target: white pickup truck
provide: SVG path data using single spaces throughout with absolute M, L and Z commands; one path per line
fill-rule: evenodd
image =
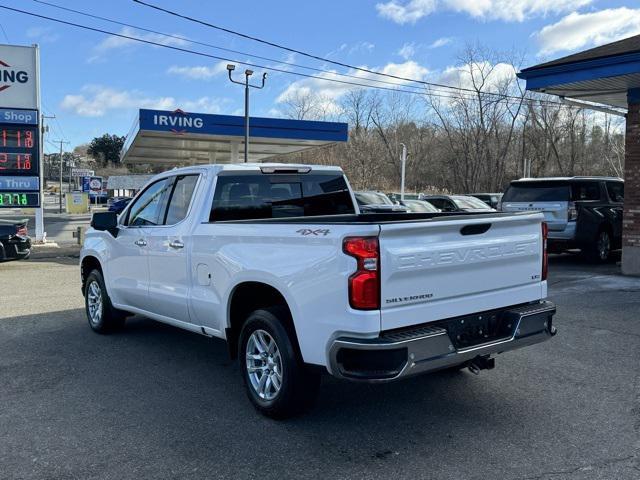
M 551 322 L 556 307 L 545 299 L 547 291 L 546 227 L 540 213 L 403 213 L 361 214 L 343 171 L 335 167 L 270 164 L 241 164 L 181 168 L 156 175 L 117 218 L 113 213 L 95 213 L 81 252 L 81 279 L 89 325 L 100 334 L 122 327 L 127 315 L 138 314 L 207 336 L 226 339 L 232 357 L 238 357 L 247 394 L 258 410 L 271 417 L 287 417 L 310 406 L 317 394 L 322 370 L 342 379 L 376 382 L 391 381 L 419 373 L 467 366 L 473 372 L 493 367 L 495 354 L 547 340 L 557 332 Z

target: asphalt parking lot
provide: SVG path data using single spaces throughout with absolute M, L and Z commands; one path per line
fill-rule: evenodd
M 77 258 L 0 263 L 0 479 L 259 478 L 318 478 L 567 479 L 640 479 L 640 278 L 618 277 L 616 265 L 586 266 L 575 255 L 552 256 L 550 271 L 550 298 L 559 305 L 555 321 L 560 333 L 551 341 L 498 357 L 496 369 L 476 376 L 468 372 L 432 374 L 382 386 L 346 383 L 325 377 L 316 409 L 305 416 L 279 423 L 257 414 L 246 399 L 236 365 L 228 360 L 225 344 L 138 317 L 129 320 L 125 331 L 107 337 L 92 333 L 86 324 L 79 287 Z

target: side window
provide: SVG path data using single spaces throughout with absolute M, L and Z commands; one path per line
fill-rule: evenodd
M 176 178 L 166 214 L 165 225 L 174 225 L 182 220 L 186 217 L 198 177 L 198 175 L 183 175 Z
M 129 211 L 128 218 L 126 224 L 130 226 L 138 226 L 157 225 L 161 223 L 165 205 L 166 195 L 172 184 L 170 179 L 162 179 L 149 186 L 134 202 Z
M 446 211 L 449 211 L 454 212 L 458 210 L 458 208 L 456 204 L 453 201 L 447 200 L 445 202 L 445 207 Z
M 590 200 L 600 200 L 600 186 L 599 182 L 592 181 L 594 182 L 587 182 L 573 183 L 571 184 L 572 198 L 573 201 Z
M 606 186 L 611 202 L 622 203 L 624 200 L 624 182 L 606 182 Z
M 431 198 L 427 200 L 437 208 L 442 210 L 442 209 L 446 208 L 445 202 L 443 199 L 435 198 L 431 199 Z

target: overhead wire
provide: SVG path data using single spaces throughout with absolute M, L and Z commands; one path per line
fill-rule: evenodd
M 308 74 L 260 64 L 223 57 L 173 45 L 169 45 L 154 41 L 90 26 L 76 23 L 61 19 L 2 5 L 0 5 L 0 8 L 11 11 L 47 20 L 66 25 L 117 37 L 135 41 L 142 43 L 185 53 L 188 53 L 217 60 L 230 62 L 251 67 L 318 80 L 338 83 L 365 88 L 372 88 L 396 92 L 424 95 L 424 91 L 407 90 L 402 88 L 394 88 L 362 83 L 348 81 Z M 434 93 L 432 93 L 433 96 L 447 98 L 455 98 L 451 96 Z M 334 75 L 334 72 L 326 72 L 330 75 Z M 362 79 L 362 81 L 367 81 L 370 79 Z
M 74 9 L 43 0 L 31 0 L 34 2 L 72 13 L 130 28 L 176 40 L 183 41 L 202 46 L 227 52 L 246 56 L 275 63 L 303 69 L 320 73 L 326 73 L 342 77 L 376 82 L 391 85 L 398 85 L 398 82 L 389 81 L 377 79 L 365 78 L 350 74 L 330 71 L 321 68 L 303 65 L 289 61 L 267 57 L 251 53 L 241 51 L 193 39 L 185 36 L 167 33 L 145 27 L 90 13 L 85 11 Z M 405 87 L 418 89 L 423 88 L 417 86 L 405 85 Z
M 4 37 L 8 44 L 11 43 L 6 32 L 2 23 L 0 23 L 0 30 L 1 30 Z
M 459 91 L 458 95 L 453 95 L 448 91 L 446 95 L 441 92 L 434 92 L 430 89 L 416 90 L 407 90 L 405 84 L 400 88 L 386 87 L 369 83 L 352 82 L 324 76 L 312 75 L 267 65 L 263 65 L 252 62 L 236 60 L 178 46 L 163 43 L 150 40 L 77 23 L 0 4 L 0 8 L 22 14 L 74 27 L 103 34 L 126 39 L 150 45 L 190 54 L 262 69 L 321 81 L 331 82 L 365 88 L 371 88 L 395 92 L 422 95 L 428 95 L 441 98 L 454 99 L 471 99 L 471 97 L 464 97 Z M 523 97 L 510 97 L 506 95 L 492 92 L 478 92 L 474 90 L 467 89 L 474 93 L 473 100 L 479 95 L 499 96 L 503 99 L 512 103 L 516 100 L 519 104 L 527 102 L 546 103 L 551 103 L 567 108 L 567 106 L 559 102 L 553 102 Z M 327 75 L 335 76 L 337 72 L 324 71 Z M 362 81 L 370 83 L 371 79 L 358 77 Z M 458 87 L 446 86 L 451 89 Z
M 324 62 L 378 76 L 382 76 L 405 82 L 410 82 L 420 84 L 425 86 L 441 88 L 472 93 L 477 95 L 478 93 L 503 97 L 521 100 L 521 97 L 493 92 L 479 92 L 475 89 L 438 83 L 419 79 L 416 79 L 374 70 L 365 67 L 353 65 L 333 60 L 280 44 L 224 27 L 193 17 L 141 0 L 134 0 L 132 1 L 149 8 L 195 23 L 263 44 Z

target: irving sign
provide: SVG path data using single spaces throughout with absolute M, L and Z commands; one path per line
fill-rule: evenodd
M 37 52 L 35 47 L 0 45 L 0 108 L 38 109 L 37 67 Z

